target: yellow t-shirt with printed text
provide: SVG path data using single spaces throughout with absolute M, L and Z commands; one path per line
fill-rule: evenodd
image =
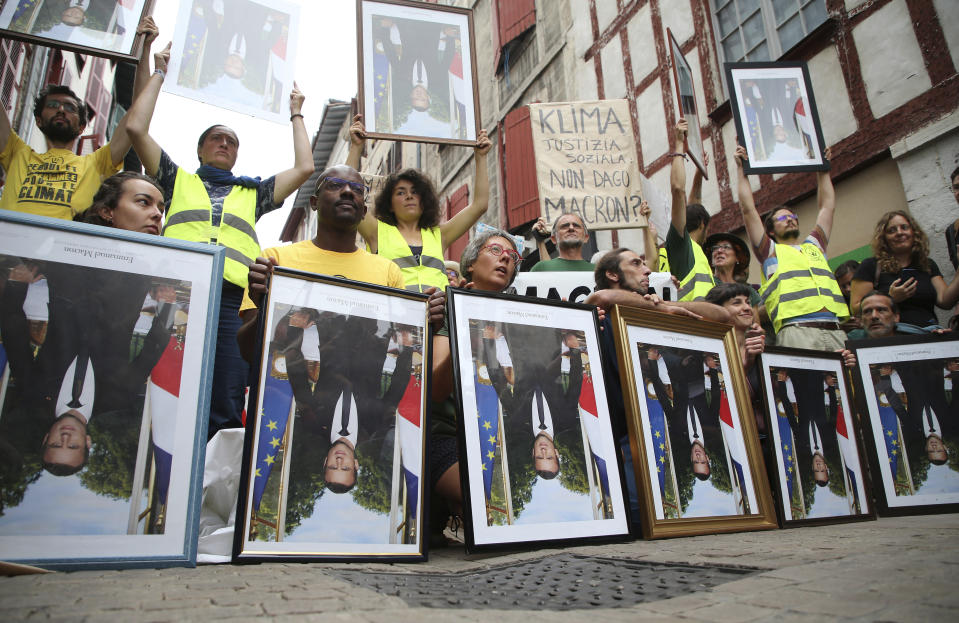
M 68 220 L 88 208 L 103 179 L 119 172 L 120 166 L 113 166 L 109 143 L 90 154 L 81 157 L 67 149 L 52 149 L 44 153 L 36 152 L 14 133 L 11 133 L 6 145 L 0 155 L 0 163 L 8 173 L 0 202 L 0 208 Z
M 289 245 L 264 249 L 264 256 L 274 259 L 279 266 L 400 289 L 404 289 L 404 282 L 400 268 L 392 261 L 359 248 L 352 253 L 342 253 L 320 249 L 310 239 Z M 246 290 L 240 309 L 240 313 L 255 307 Z

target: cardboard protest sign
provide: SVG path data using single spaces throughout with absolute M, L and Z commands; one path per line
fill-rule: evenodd
M 641 177 L 638 168 L 632 123 L 627 100 L 614 100 L 529 104 L 542 217 L 550 224 L 563 213 L 577 213 L 591 229 L 614 229 L 645 226 L 647 220 L 639 214 L 642 200 Z

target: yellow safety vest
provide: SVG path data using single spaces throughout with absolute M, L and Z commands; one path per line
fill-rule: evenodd
M 687 275 L 681 280 L 678 295 L 679 301 L 699 301 L 704 300 L 709 291 L 715 286 L 715 280 L 709 263 L 701 247 L 697 242 L 690 240 L 694 256 L 694 265 Z
M 775 254 L 778 262 L 776 271 L 769 279 L 763 274 L 760 295 L 777 334 L 788 319 L 820 311 L 824 309 L 836 315 L 840 322 L 849 317 L 849 310 L 834 275 L 821 251 L 816 245 L 807 242 L 797 248 L 790 245 L 775 243 Z
M 377 237 L 378 254 L 396 263 L 401 269 L 406 289 L 419 292 L 434 286 L 444 291 L 449 283 L 444 264 L 440 229 L 436 227 L 421 230 L 423 246 L 421 255 L 417 258 L 412 252 L 408 244 L 396 227 L 378 220 Z
M 224 199 L 222 216 L 219 227 L 212 226 L 212 207 L 208 193 L 199 176 L 179 168 L 177 174 L 163 232 L 164 236 L 191 241 L 215 244 L 225 247 L 224 279 L 240 287 L 246 288 L 248 284 L 248 269 L 261 251 L 255 230 L 256 204 L 256 189 L 235 186 Z
M 665 248 L 661 247 L 658 251 L 659 260 L 658 265 L 657 272 L 670 272 L 668 257 L 667 253 Z

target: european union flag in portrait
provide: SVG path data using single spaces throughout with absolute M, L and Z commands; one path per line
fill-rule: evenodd
M 288 380 L 276 378 L 272 373 L 266 376 L 259 426 L 259 440 L 257 448 L 254 476 L 253 501 L 253 509 L 258 510 L 263 493 L 273 466 L 277 459 L 290 414 L 293 398 L 292 388 Z

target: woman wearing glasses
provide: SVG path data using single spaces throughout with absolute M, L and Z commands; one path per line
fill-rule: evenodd
M 899 305 L 900 319 L 896 330 L 905 333 L 919 333 L 940 329 L 934 308 L 950 309 L 959 299 L 959 278 L 955 278 L 947 285 L 937 265 L 929 256 L 929 244 L 927 236 L 912 216 L 901 209 L 885 213 L 877 223 L 872 242 L 873 256 L 864 260 L 853 276 L 851 284 L 850 311 L 858 314 L 863 297 L 874 289 L 887 294 Z
M 453 395 L 453 377 L 448 326 L 444 321 L 444 327 L 434 334 L 433 345 L 431 388 L 432 396 L 430 472 L 433 491 L 446 503 L 446 509 L 440 504 L 433 505 L 437 512 L 433 516 L 435 526 L 448 519 L 442 512 L 447 509 L 452 518 L 446 535 L 461 541 L 458 519 L 462 512 L 462 494 L 460 483 L 457 444 L 456 411 Z M 520 256 L 509 234 L 499 230 L 487 230 L 476 235 L 463 251 L 460 266 L 467 288 L 495 292 L 507 291 L 518 272 Z
M 479 134 L 474 152 L 476 166 L 472 203 L 447 221 L 441 223 L 440 203 L 432 183 L 424 173 L 412 168 L 388 175 L 382 190 L 375 199 L 375 213 L 368 213 L 358 228 L 370 251 L 394 261 L 402 270 L 407 289 L 421 292 L 430 287 L 445 289 L 448 283 L 443 257 L 450 245 L 467 232 L 487 210 L 489 182 L 485 157 L 492 145 L 484 129 Z M 350 129 L 351 147 L 346 164 L 359 170 L 365 135 L 362 115 L 356 115 Z

